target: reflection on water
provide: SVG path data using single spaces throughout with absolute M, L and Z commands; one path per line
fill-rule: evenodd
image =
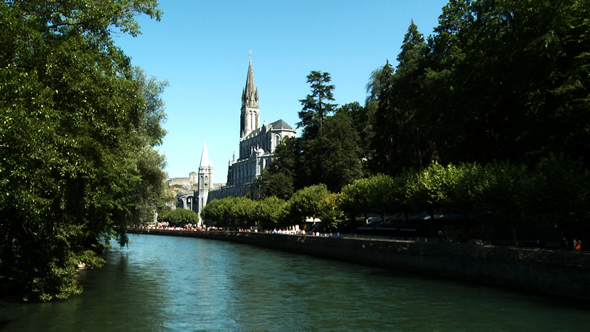
M 580 329 L 590 324 L 590 305 L 569 299 L 520 293 L 514 291 L 322 259 L 214 240 L 147 235 L 132 235 L 130 247 L 107 252 L 107 264 L 101 269 L 83 271 L 80 276 L 85 292 L 64 301 L 31 304 L 0 303 L 0 329 L 8 331 L 182 331 L 290 330 L 447 331 L 493 330 L 498 331 L 536 330 L 551 331 Z

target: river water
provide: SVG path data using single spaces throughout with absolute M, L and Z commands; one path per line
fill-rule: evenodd
M 334 261 L 216 240 L 149 235 L 131 235 L 132 244 L 127 248 L 113 250 L 106 254 L 107 262 L 103 268 L 83 271 L 80 276 L 85 292 L 67 300 L 44 303 L 0 303 L 0 330 L 5 331 L 563 331 L 584 330 L 590 326 L 590 305 L 575 300 L 527 293 L 342 262 Z

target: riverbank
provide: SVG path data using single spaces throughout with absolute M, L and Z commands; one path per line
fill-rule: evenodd
M 590 302 L 590 253 L 565 250 L 553 250 L 447 243 L 439 243 L 374 239 L 323 237 L 243 232 L 209 232 L 166 230 L 152 230 L 149 234 L 204 238 L 235 242 L 327 258 L 394 269 L 400 269 L 451 278 L 478 282 L 493 285 L 581 299 Z M 130 233 L 148 234 L 146 230 L 129 230 Z

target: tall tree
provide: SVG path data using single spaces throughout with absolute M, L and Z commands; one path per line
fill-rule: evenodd
M 396 132 L 392 131 L 391 125 L 395 122 L 392 118 L 392 112 L 394 100 L 393 97 L 393 68 L 388 61 L 379 72 L 378 79 L 378 85 L 375 85 L 375 88 L 379 88 L 379 91 L 373 91 L 377 99 L 376 101 L 378 105 L 373 118 L 373 124 L 372 128 L 373 132 L 371 143 L 373 154 L 371 160 L 371 168 L 374 173 L 383 173 L 390 174 L 389 166 L 394 157 L 393 153 L 395 136 Z
M 359 102 L 351 102 L 343 105 L 336 110 L 336 114 L 341 113 L 345 113 L 351 119 L 353 128 L 357 133 L 359 137 L 359 145 L 361 149 L 361 160 L 363 164 L 363 172 L 367 172 L 367 161 L 370 155 L 370 142 L 372 131 L 371 119 L 372 115 L 370 114 L 368 109 L 360 105 Z
M 359 144 L 359 137 L 355 129 L 349 116 L 345 113 L 341 112 L 327 118 L 318 138 L 309 142 L 308 149 L 303 152 L 308 156 L 307 160 L 311 163 L 306 167 L 311 170 L 309 179 L 313 179 L 315 184 L 320 183 L 326 184 L 329 190 L 333 192 L 338 192 L 346 185 L 363 176 L 361 161 L 362 151 Z
M 397 58 L 398 64 L 394 73 L 391 65 L 387 63 L 379 72 L 374 74 L 368 86 L 372 89 L 370 100 L 376 100 L 377 105 L 373 121 L 372 149 L 374 153 L 371 164 L 374 172 L 383 172 L 393 176 L 408 168 L 420 168 L 424 164 L 428 164 L 433 156 L 424 134 L 425 129 L 424 118 L 419 115 L 425 99 L 423 86 L 426 61 L 425 55 L 427 50 L 423 35 L 418 30 L 416 25 L 412 21 L 404 38 L 400 53 Z M 377 87 L 380 91 L 374 91 Z
M 301 121 L 297 124 L 297 128 L 303 128 L 302 138 L 306 139 L 312 139 L 318 136 L 326 117 L 335 111 L 337 104 L 329 103 L 334 101 L 333 95 L 334 85 L 329 84 L 331 80 L 330 74 L 326 72 L 312 71 L 307 77 L 307 83 L 310 84 L 312 92 L 304 99 L 300 100 L 303 108 L 299 113 L 299 117 Z
M 430 93 L 428 112 L 436 126 L 434 131 L 442 162 L 474 161 L 484 163 L 495 159 L 521 161 L 531 165 L 550 152 L 579 156 L 588 156 L 589 122 L 586 100 L 589 93 L 588 58 L 584 56 L 589 48 L 588 25 L 583 15 L 588 13 L 588 1 L 512 1 L 451 1 L 444 9 L 434 35 L 430 41 L 432 66 L 428 74 Z

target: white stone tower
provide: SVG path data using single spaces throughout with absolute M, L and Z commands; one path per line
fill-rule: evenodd
M 203 222 L 200 216 L 202 210 L 207 203 L 209 191 L 213 182 L 213 164 L 209 161 L 206 143 L 205 141 L 204 145 L 198 173 L 198 193 L 197 212 L 199 215 L 199 226 L 203 226 Z
M 246 85 L 242 93 L 241 122 L 241 134 L 240 138 L 244 138 L 251 132 L 259 127 L 260 127 L 260 111 L 258 103 L 259 97 L 257 88 L 255 87 L 251 56 L 250 57 Z

